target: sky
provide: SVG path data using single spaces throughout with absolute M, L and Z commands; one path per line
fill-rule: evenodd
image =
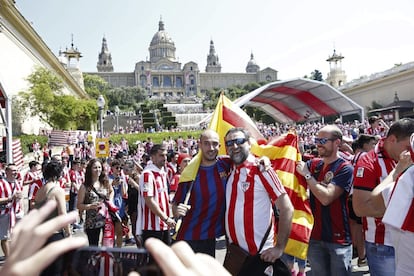
M 103 36 L 106 37 L 115 72 L 133 72 L 135 63 L 149 58 L 148 48 L 152 38 L 157 31 L 160 17 L 165 25 L 165 29 L 175 43 L 176 49 L 176 57 L 183 65 L 191 60 L 198 63 L 200 71 L 204 73 L 211 39 L 213 40 L 222 66 L 222 72 L 244 72 L 251 53 L 262 70 L 267 67 L 278 70 L 278 79 L 285 80 L 308 75 L 317 68 L 326 79 L 330 64 L 326 60 L 336 48 L 336 54 L 343 54 L 342 67 L 346 72 L 348 81 L 392 68 L 396 64 L 414 61 L 414 0 L 298 0 L 294 1 L 274 0 L 155 0 L 148 1 L 130 0 L 73 0 L 69 1 L 55 0 L 16 0 L 17 8 L 55 54 L 71 45 L 72 33 L 74 44 L 83 55 L 80 65 L 83 72 L 95 72 Z

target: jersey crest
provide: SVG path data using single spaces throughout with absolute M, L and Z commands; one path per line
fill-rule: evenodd
M 360 167 L 357 169 L 356 176 L 357 177 L 362 178 L 364 173 L 364 167 Z
M 241 182 L 241 188 L 243 192 L 245 192 L 249 189 L 250 185 L 250 183 L 248 182 Z

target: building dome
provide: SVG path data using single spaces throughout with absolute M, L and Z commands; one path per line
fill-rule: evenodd
M 254 59 L 253 53 L 251 53 L 251 57 L 246 67 L 246 72 L 249 73 L 255 73 L 259 71 L 260 69 L 260 67 L 259 67 Z
M 155 33 L 151 41 L 150 46 L 157 46 L 155 45 L 166 43 L 174 45 L 174 43 L 170 36 L 169 35 L 165 30 L 164 28 L 164 24 L 162 20 L 160 20 L 159 23 L 159 28 L 158 32 Z
M 173 41 L 169 35 L 165 30 L 163 21 L 161 19 L 159 22 L 159 27 L 158 32 L 155 33 L 151 41 L 149 49 L 150 53 L 150 62 L 156 62 L 161 59 L 168 59 L 175 62 L 175 49 L 176 51 L 175 45 Z

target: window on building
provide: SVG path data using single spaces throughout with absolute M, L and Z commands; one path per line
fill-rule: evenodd
M 140 77 L 140 81 L 139 82 L 141 87 L 145 87 L 146 85 L 146 81 L 147 79 L 145 75 L 141 75 Z
M 160 86 L 159 82 L 159 78 L 157 77 L 153 77 L 152 85 L 155 87 L 159 87 Z
M 183 87 L 183 84 L 182 77 L 176 77 L 176 80 L 175 87 L 180 87 L 178 88 Z
M 163 87 L 172 87 L 171 76 L 164 76 L 163 79 Z
M 191 75 L 190 78 L 190 85 L 195 85 L 195 79 L 194 75 Z

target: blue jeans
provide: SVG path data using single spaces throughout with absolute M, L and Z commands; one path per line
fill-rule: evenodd
M 308 258 L 311 268 L 311 275 L 320 276 L 328 276 L 335 275 L 342 276 L 340 275 L 347 276 L 352 275 L 352 267 L 351 263 L 352 259 L 352 245 L 343 245 L 321 241 L 315 240 L 310 240 L 308 252 Z
M 366 250 L 366 254 L 369 268 L 371 276 L 384 276 L 395 275 L 395 252 L 392 246 L 383 245 L 369 242 L 365 241 Z
M 306 265 L 306 260 L 301 259 L 288 254 L 283 254 L 281 258 L 287 265 L 291 264 L 294 265 L 295 261 L 299 264 L 298 265 L 299 269 L 305 269 Z

